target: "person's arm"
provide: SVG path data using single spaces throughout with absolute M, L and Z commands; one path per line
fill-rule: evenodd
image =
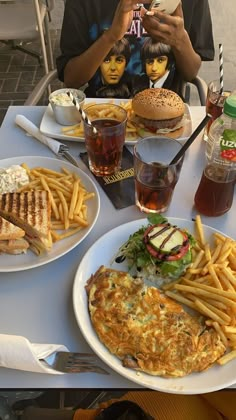
M 201 65 L 201 57 L 195 52 L 187 32 L 184 27 L 184 21 L 181 3 L 172 15 L 167 15 L 161 12 L 155 12 L 155 16 L 145 15 L 143 17 L 143 26 L 152 38 L 157 41 L 171 46 L 174 56 L 175 56 L 176 66 L 179 72 L 185 81 L 190 81 L 194 79 L 198 72 Z
M 81 54 L 69 60 L 64 69 L 64 81 L 67 86 L 76 88 L 86 83 L 92 78 L 104 59 L 116 42 L 122 38 L 130 25 L 133 15 L 133 11 L 136 7 L 136 0 L 120 0 L 115 13 L 111 27 L 106 31 L 85 51 Z

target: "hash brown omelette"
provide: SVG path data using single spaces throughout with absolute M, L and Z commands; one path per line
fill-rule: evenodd
M 191 316 L 177 303 L 164 295 L 155 287 L 147 287 L 141 279 L 132 277 L 127 273 L 102 266 L 89 279 L 86 286 L 88 296 L 89 312 L 93 326 L 101 342 L 115 355 L 122 361 L 123 366 L 145 372 L 149 374 L 168 377 L 181 377 L 191 373 L 205 370 L 213 364 L 217 359 L 223 355 L 226 349 L 215 329 L 208 329 L 200 322 L 199 318 Z

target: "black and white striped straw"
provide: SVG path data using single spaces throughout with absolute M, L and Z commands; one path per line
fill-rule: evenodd
M 219 44 L 219 67 L 220 83 L 220 95 L 222 95 L 224 87 L 223 72 L 223 45 L 221 44 Z
M 67 91 L 67 94 L 70 98 L 74 106 L 76 106 L 77 109 L 80 113 L 82 120 L 86 123 L 92 127 L 93 131 L 94 134 L 98 133 L 96 127 L 92 124 L 87 115 L 84 111 L 80 106 L 78 102 L 71 91 Z

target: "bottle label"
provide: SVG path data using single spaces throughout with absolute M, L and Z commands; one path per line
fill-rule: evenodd
M 221 153 L 220 151 L 220 156 L 225 159 L 234 162 L 236 162 L 236 130 L 229 129 L 225 129 L 222 134 L 222 135 L 220 139 L 220 147 Z

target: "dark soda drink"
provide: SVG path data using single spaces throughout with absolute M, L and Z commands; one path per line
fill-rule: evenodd
M 168 208 L 173 194 L 174 188 L 178 179 L 178 174 L 174 169 L 170 167 L 168 168 L 158 163 L 155 163 L 155 167 L 143 167 L 139 172 L 135 179 L 135 185 L 136 203 L 140 210 L 150 213 L 164 212 Z
M 222 113 L 225 100 L 229 95 L 231 93 L 226 91 L 226 92 L 221 93 L 223 94 L 221 96 L 219 92 L 212 92 L 208 93 L 206 104 L 206 112 L 212 115 L 212 117 L 208 122 L 206 129 L 207 135 L 214 120 L 215 121 Z
M 208 135 L 211 126 L 214 120 L 220 116 L 222 114 L 223 110 L 223 103 L 217 104 L 217 100 L 216 103 L 211 102 L 208 98 L 207 100 L 206 109 L 208 113 L 212 115 L 212 117 L 208 122 L 206 129 Z
M 229 177 L 227 172 L 222 168 L 218 168 L 211 165 L 208 165 L 203 172 L 202 177 L 194 198 L 196 209 L 202 214 L 208 216 L 219 216 L 225 213 L 230 209 L 232 205 L 234 189 L 235 179 L 234 177 Z
M 110 175 L 113 174 L 120 169 L 123 148 L 125 137 L 125 123 L 114 119 L 104 118 L 100 119 L 93 120 L 93 124 L 97 129 L 97 133 L 94 133 L 89 125 L 85 126 L 85 142 L 89 160 L 89 165 L 91 170 L 95 175 L 100 176 Z

